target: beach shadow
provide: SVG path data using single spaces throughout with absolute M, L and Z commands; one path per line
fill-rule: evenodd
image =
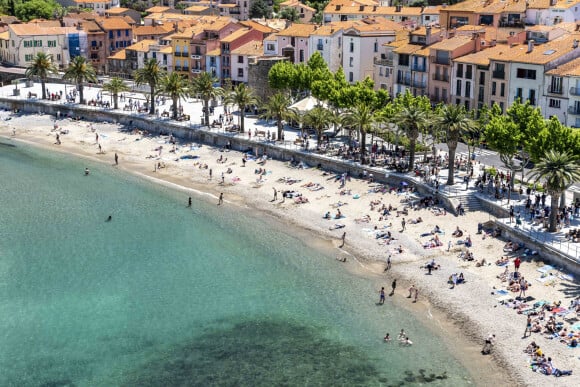
M 568 298 L 575 298 L 580 296 L 580 284 L 572 283 L 573 284 L 567 283 L 562 282 L 560 283 L 561 287 L 559 290 L 560 291 Z

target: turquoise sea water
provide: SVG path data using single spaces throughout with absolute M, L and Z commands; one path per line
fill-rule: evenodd
M 22 146 L 16 148 L 0 145 L 0 386 L 167 386 L 390 385 L 414 384 L 465 385 L 468 374 L 433 335 L 411 316 L 389 304 L 378 308 L 377 282 L 348 273 L 333 257 L 307 247 L 298 237 L 288 234 L 284 226 L 261 220 L 232 205 L 220 207 L 196 197 L 193 208 L 186 208 L 187 194 L 146 182 L 106 166 Z M 395 336 L 404 327 L 415 344 L 409 348 L 381 342 L 386 331 Z M 91 176 L 82 175 L 86 165 L 91 169 Z M 113 222 L 104 222 L 110 214 Z

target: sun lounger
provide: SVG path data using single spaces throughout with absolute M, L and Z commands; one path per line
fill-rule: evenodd
M 550 265 L 545 265 L 542 267 L 537 269 L 537 271 L 542 273 L 546 273 L 551 270 L 552 270 L 556 269 L 552 266 Z

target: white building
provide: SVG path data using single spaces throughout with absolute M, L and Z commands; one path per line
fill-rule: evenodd
M 330 25 L 326 25 L 319 28 L 312 33 L 309 38 L 309 47 L 311 47 L 310 56 L 314 54 L 314 52 L 319 52 L 332 72 L 336 72 L 342 64 L 342 46 L 343 32 L 342 27 L 331 24 Z
M 546 80 L 544 100 L 543 104 L 547 107 L 543 112 L 546 117 L 557 116 L 561 122 L 568 126 L 580 128 L 580 57 L 549 71 L 546 74 Z
M 105 15 L 106 11 L 114 7 L 119 7 L 119 0 L 74 0 L 78 8 L 89 9 L 95 12 L 101 16 Z
M 526 10 L 526 15 L 525 19 L 526 23 L 537 25 L 555 25 L 562 22 L 575 22 L 580 19 L 580 0 L 550 0 L 549 3 L 545 2 L 534 2 L 529 5 Z
M 238 48 L 231 51 L 231 79 L 234 84 L 241 83 L 248 83 L 248 77 L 249 65 L 257 60 L 257 58 L 263 56 L 263 42 L 257 41 L 251 41 Z

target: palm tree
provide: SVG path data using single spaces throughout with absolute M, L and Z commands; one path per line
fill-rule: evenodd
M 161 79 L 160 84 L 160 91 L 169 95 L 173 103 L 172 108 L 172 117 L 175 121 L 178 117 L 178 104 L 180 100 L 186 98 L 190 94 L 190 90 L 191 86 L 187 78 L 184 77 L 177 73 L 173 72 L 170 74 L 166 75 Z
M 283 126 L 282 122 L 297 119 L 298 115 L 295 109 L 290 108 L 291 100 L 287 95 L 280 93 L 275 93 L 262 107 L 266 110 L 261 116 L 266 119 L 275 119 L 277 122 L 277 139 L 280 140 L 282 139 Z
M 258 104 L 258 98 L 254 95 L 254 91 L 243 83 L 239 83 L 233 90 L 226 98 L 226 104 L 232 104 L 237 106 L 239 110 L 239 123 L 241 132 L 245 132 L 245 127 L 244 123 L 245 119 L 245 111 L 246 107 Z
M 317 142 L 319 146 L 321 141 L 324 130 L 335 122 L 335 117 L 334 113 L 327 109 L 321 106 L 317 106 L 305 114 L 303 120 L 306 125 L 310 126 L 316 130 L 317 136 Z
M 361 142 L 360 146 L 361 150 L 361 163 L 366 164 L 366 134 L 371 131 L 374 125 L 377 121 L 377 115 L 370 105 L 362 103 L 358 103 L 343 115 L 343 123 L 347 126 L 355 127 L 360 135 Z
M 80 103 L 83 104 L 85 103 L 84 96 L 84 88 L 83 83 L 88 82 L 97 83 L 96 73 L 94 68 L 91 63 L 87 61 L 84 57 L 80 56 L 76 56 L 71 61 L 63 76 L 63 79 L 70 80 L 74 81 L 78 89 L 80 98 Z
M 133 75 L 135 82 L 138 86 L 147 84 L 150 88 L 150 99 L 149 97 L 150 105 L 150 114 L 153 115 L 155 114 L 155 101 L 156 89 L 161 80 L 165 74 L 165 72 L 159 65 L 159 64 L 155 58 L 151 58 L 145 62 L 144 67 L 139 69 L 135 70 Z
M 562 193 L 575 182 L 580 180 L 580 163 L 578 157 L 566 152 L 562 152 L 549 150 L 545 154 L 534 167 L 530 176 L 535 182 L 544 181 L 547 193 L 551 196 L 551 203 L 549 232 L 553 232 L 557 231 L 557 224 L 558 202 Z
M 209 127 L 209 101 L 223 95 L 223 89 L 219 87 L 213 87 L 219 81 L 214 76 L 207 72 L 202 72 L 199 76 L 193 79 L 192 93 L 199 96 L 203 100 L 204 104 L 204 125 Z
M 108 92 L 112 95 L 113 99 L 113 104 L 114 109 L 118 109 L 118 101 L 119 93 L 125 92 L 130 90 L 129 86 L 119 77 L 114 77 L 108 82 L 103 85 L 103 90 Z
M 409 171 L 413 171 L 414 169 L 415 152 L 417 140 L 421 129 L 427 122 L 427 113 L 421 106 L 413 104 L 402 108 L 395 116 L 395 121 L 404 131 L 410 142 L 409 147 Z
M 445 134 L 449 153 L 449 163 L 448 167 L 449 171 L 448 176 L 447 185 L 450 186 L 454 184 L 454 175 L 455 163 L 454 163 L 457 146 L 460 139 L 474 130 L 476 123 L 469 115 L 463 105 L 445 105 L 440 111 L 438 116 L 435 119 L 435 126 Z
M 40 80 L 42 87 L 42 99 L 46 99 L 46 89 L 45 84 L 49 74 L 58 74 L 58 69 L 53 62 L 53 58 L 51 54 L 47 54 L 43 52 L 38 52 L 33 58 L 26 70 L 25 74 L 26 78 L 30 79 L 37 76 Z

